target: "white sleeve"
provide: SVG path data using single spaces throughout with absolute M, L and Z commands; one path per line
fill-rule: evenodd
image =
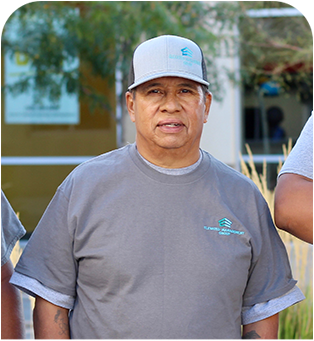
M 22 274 L 15 272 L 11 278 L 10 283 L 12 284 L 29 295 L 34 297 L 39 296 L 53 304 L 67 309 L 72 309 L 74 305 L 75 298 L 71 296 L 58 292 L 45 286 L 37 280 Z
M 295 145 L 288 156 L 280 172 L 279 173 L 278 177 L 285 173 L 291 173 L 301 175 L 311 179 L 313 179 L 313 117 L 312 114 L 306 123 Z
M 279 312 L 305 299 L 303 294 L 299 288 L 296 286 L 285 294 L 277 298 L 268 301 L 268 302 L 256 304 L 250 307 L 243 307 L 242 312 L 242 324 L 245 325 L 259 321 L 267 318 L 278 313 Z

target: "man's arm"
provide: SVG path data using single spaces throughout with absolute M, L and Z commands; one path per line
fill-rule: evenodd
M 246 325 L 243 326 L 243 334 L 242 338 L 245 339 L 277 339 L 278 335 L 278 325 L 279 317 L 278 319 L 279 314 L 275 314 L 275 315 L 257 322 L 256 322 Z
M 1 268 L 1 339 L 20 339 L 24 338 L 24 323 L 22 307 L 20 294 L 18 289 L 15 288 L 9 281 L 13 273 L 13 267 L 12 263 L 9 259 Z
M 305 177 L 296 174 L 286 173 L 279 177 L 275 193 L 275 210 L 274 215 L 276 226 L 280 229 L 284 230 L 301 239 L 309 243 L 313 244 L 313 181 Z
M 68 317 L 69 310 L 53 304 L 49 302 L 38 296 L 37 295 L 36 299 L 34 311 L 33 316 L 34 330 L 36 339 L 69 339 L 70 337 Z

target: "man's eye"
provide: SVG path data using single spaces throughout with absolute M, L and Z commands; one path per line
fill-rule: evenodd
M 160 93 L 161 92 L 157 89 L 153 89 L 148 92 L 154 94 Z
M 181 92 L 184 93 L 189 93 L 192 91 L 188 89 L 182 89 Z

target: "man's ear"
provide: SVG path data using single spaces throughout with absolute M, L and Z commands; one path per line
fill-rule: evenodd
M 127 108 L 130 118 L 133 123 L 135 122 L 135 109 L 134 111 L 135 103 L 134 94 L 132 92 L 128 91 L 127 91 L 125 95 L 126 100 L 126 104 Z
M 209 113 L 212 101 L 212 95 L 209 91 L 206 95 L 205 104 L 204 119 L 204 123 L 206 123 L 209 116 Z

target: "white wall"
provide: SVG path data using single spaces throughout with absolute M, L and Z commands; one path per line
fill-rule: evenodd
M 241 138 L 241 94 L 240 87 L 236 85 L 227 78 L 227 75 L 220 75 L 223 81 L 222 85 L 223 89 L 223 98 L 222 102 L 217 102 L 214 98 L 210 111 L 210 115 L 208 121 L 204 126 L 203 135 L 201 141 L 201 148 L 207 151 L 218 159 L 234 168 L 238 168 L 238 164 Z M 217 68 L 227 67 L 233 74 L 237 74 L 239 69 L 239 62 L 238 58 L 231 57 L 229 58 L 226 57 L 217 59 Z

